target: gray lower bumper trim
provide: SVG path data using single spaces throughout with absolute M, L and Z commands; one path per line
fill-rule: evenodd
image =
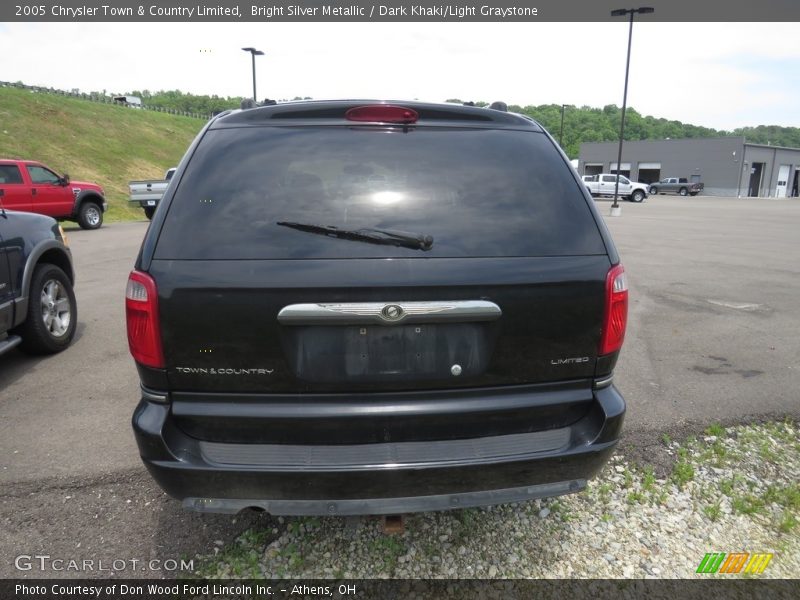
M 187 498 L 182 501 L 185 508 L 204 513 L 225 513 L 232 514 L 248 508 L 261 509 L 272 515 L 291 516 L 308 516 L 317 515 L 342 516 L 388 514 L 449 510 L 525 501 L 545 497 L 552 497 L 580 491 L 586 487 L 586 479 L 576 480 L 497 490 L 413 497 L 333 500 L 265 500 L 243 499 Z
M 159 403 L 163 404 L 168 402 L 169 396 L 167 393 L 154 391 L 147 388 L 142 385 L 141 388 L 141 395 L 142 399 L 147 401 Z
M 600 379 L 595 379 L 593 383 L 593 389 L 599 389 L 604 388 L 610 386 L 613 382 L 614 377 L 612 372 L 612 374 Z
M 309 470 L 369 469 L 404 466 L 419 466 L 431 464 L 473 462 L 478 460 L 505 459 L 558 450 L 567 446 L 570 440 L 570 428 L 562 428 L 546 431 L 481 438 L 474 438 L 458 440 L 323 446 L 276 444 L 231 444 L 212 442 L 198 442 L 203 460 L 213 464 L 271 468 L 276 469 L 287 468 Z

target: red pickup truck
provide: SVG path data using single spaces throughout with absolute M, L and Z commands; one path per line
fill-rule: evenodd
M 102 188 L 94 183 L 71 181 L 68 175 L 61 176 L 42 164 L 35 161 L 10 159 L 0 159 L 0 206 L 6 209 L 43 214 L 61 220 L 74 220 L 84 229 L 96 229 L 101 226 L 107 205 Z

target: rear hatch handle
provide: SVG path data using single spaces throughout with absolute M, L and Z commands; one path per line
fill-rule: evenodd
M 477 322 L 497 320 L 503 313 L 496 303 L 484 300 L 461 300 L 459 301 L 405 301 L 391 302 L 294 304 L 286 306 L 279 311 L 278 322 L 284 325 L 300 325 L 323 324 L 347 325 L 380 324 L 387 325 L 403 323 L 408 324 L 430 322 Z

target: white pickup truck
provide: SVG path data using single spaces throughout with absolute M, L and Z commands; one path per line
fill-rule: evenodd
M 148 219 L 152 219 L 158 203 L 165 192 L 177 168 L 174 167 L 167 170 L 163 180 L 149 180 L 133 181 L 129 182 L 129 189 L 130 195 L 129 202 L 137 204 L 143 208 Z
M 598 196 L 614 196 L 616 180 L 617 175 L 613 174 L 599 174 L 597 175 L 584 175 L 582 179 L 589 192 L 593 197 Z M 632 182 L 627 178 L 623 176 L 619 176 L 619 186 L 618 195 L 632 202 L 641 202 L 647 197 L 648 191 L 648 185 L 643 183 Z

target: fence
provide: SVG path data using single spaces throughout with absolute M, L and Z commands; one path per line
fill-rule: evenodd
M 106 104 L 113 104 L 133 108 L 134 106 L 127 103 L 115 100 L 113 96 L 97 93 L 85 93 L 61 90 L 36 86 L 29 86 L 19 82 L 15 83 L 0 81 L 0 87 L 10 87 L 27 90 L 37 93 L 44 93 L 76 98 Z M 184 116 L 206 120 L 212 115 L 183 111 L 156 106 L 143 105 L 136 105 L 137 108 L 176 115 Z

